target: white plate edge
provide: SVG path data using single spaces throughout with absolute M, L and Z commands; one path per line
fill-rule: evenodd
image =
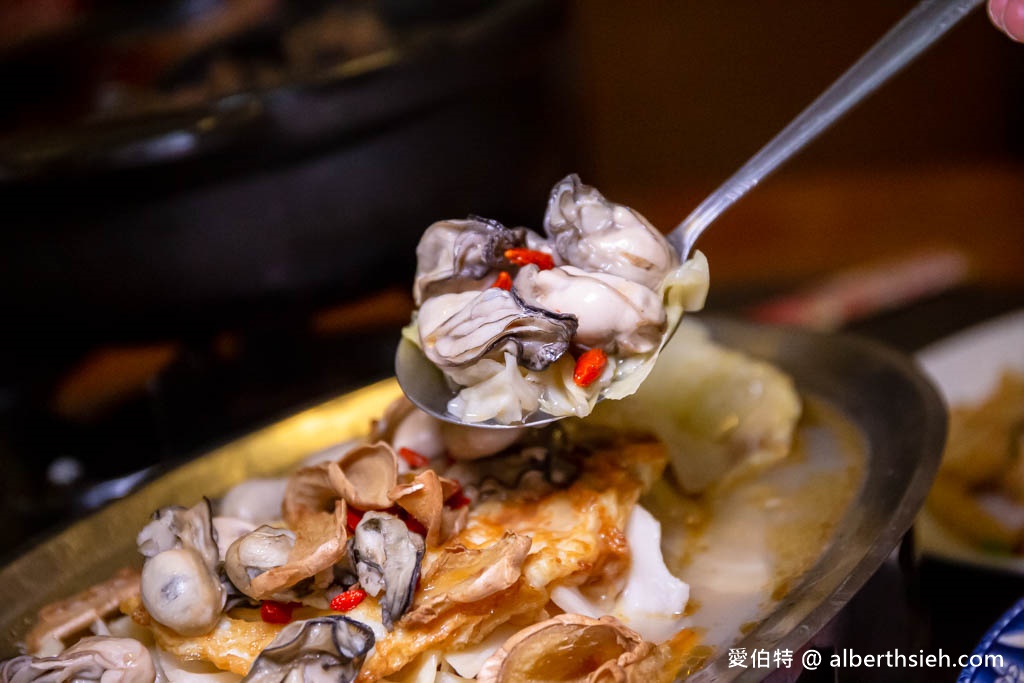
M 915 354 L 915 359 L 924 371 L 934 382 L 947 405 L 981 400 L 993 390 L 1003 368 L 1012 367 L 1024 372 L 1024 310 L 1019 310 L 982 322 L 929 345 Z M 914 526 L 920 553 L 953 562 L 989 569 L 1024 574 L 1024 557 L 1012 557 L 987 554 L 962 541 L 943 526 L 923 507 Z M 1013 354 L 1013 341 L 1018 340 L 1018 354 Z

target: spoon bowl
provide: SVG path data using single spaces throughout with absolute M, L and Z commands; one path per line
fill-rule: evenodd
M 464 424 L 448 412 L 446 403 L 456 395 L 457 391 L 451 387 L 441 371 L 431 362 L 415 344 L 407 339 L 402 338 L 397 349 L 395 362 L 397 379 L 403 392 L 417 407 L 436 418 L 457 424 Z M 493 429 L 520 428 L 524 426 L 538 427 L 562 418 L 542 411 L 535 411 L 520 423 L 504 424 L 491 420 L 467 425 Z
M 923 0 L 879 40 L 850 68 L 779 133 L 695 209 L 666 237 L 683 262 L 687 259 L 700 235 L 728 208 L 851 109 L 924 51 L 984 0 Z M 403 339 L 396 354 L 396 375 L 403 391 L 413 403 L 434 417 L 457 424 L 465 424 L 447 411 L 447 403 L 457 393 L 442 374 L 411 341 Z M 519 423 L 507 425 L 491 421 L 471 424 L 485 428 L 503 428 L 544 425 L 560 418 L 543 412 L 534 412 Z M 665 342 L 675 333 L 674 328 L 667 331 Z

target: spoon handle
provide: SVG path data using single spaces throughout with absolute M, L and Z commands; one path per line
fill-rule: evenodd
M 790 123 L 695 209 L 669 236 L 669 240 L 685 260 L 700 235 L 720 214 L 829 126 L 911 61 L 984 0 L 923 0 L 886 34 L 837 80 Z

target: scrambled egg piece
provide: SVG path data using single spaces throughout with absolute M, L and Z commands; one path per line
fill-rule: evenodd
M 122 613 L 129 615 L 134 622 L 151 630 L 155 641 L 159 647 L 186 661 L 207 661 L 220 669 L 243 675 L 247 673 L 252 663 L 260 653 L 277 635 L 284 626 L 261 621 L 236 618 L 223 614 L 211 632 L 198 636 L 184 636 L 152 619 L 143 605 L 138 595 L 123 602 L 120 607 Z
M 361 683 L 376 681 L 402 669 L 425 650 L 455 650 L 478 642 L 504 623 L 523 626 L 545 618 L 551 590 L 556 586 L 621 582 L 630 560 L 624 533 L 627 518 L 640 495 L 659 477 L 666 463 L 666 451 L 660 443 L 646 442 L 605 449 L 586 458 L 580 478 L 567 488 L 527 503 L 514 495 L 503 501 L 486 501 L 472 510 L 465 529 L 448 543 L 478 550 L 502 541 L 507 531 L 533 539 L 521 569 L 521 577 L 512 586 L 474 602 L 451 605 L 452 609 L 440 611 L 437 619 L 421 625 L 404 618 L 389 635 L 377 642 L 374 653 L 367 659 L 357 680 Z M 422 585 L 413 601 L 411 615 L 423 599 Z M 432 553 L 427 559 L 427 575 L 431 564 L 443 550 Z

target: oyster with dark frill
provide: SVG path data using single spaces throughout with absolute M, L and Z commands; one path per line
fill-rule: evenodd
M 427 229 L 417 249 L 418 265 L 413 297 L 420 309 L 405 333 L 460 391 L 447 405 L 448 412 L 464 423 L 492 421 L 514 425 L 538 409 L 554 416 L 586 416 L 601 398 L 619 399 L 634 393 L 651 370 L 667 337 L 685 311 L 702 307 L 708 284 L 707 261 L 699 251 L 682 265 L 674 248 L 641 214 L 606 198 L 572 174 L 554 185 L 544 219 L 545 237 L 524 228 L 509 229 L 494 221 L 474 218 L 436 223 Z
M 496 221 L 475 216 L 462 220 L 437 221 L 426 230 L 417 247 L 417 269 L 414 284 L 414 298 L 417 305 L 421 305 L 425 299 L 439 294 L 484 289 L 491 284 L 485 279 L 498 269 L 510 266 L 504 254 L 506 250 L 526 246 L 528 231 L 524 228 L 508 228 Z
M 365 625 L 342 616 L 331 616 L 289 624 L 257 658 L 243 683 L 279 683 L 286 680 L 295 683 L 350 683 L 354 681 L 375 641 L 372 630 Z
M 543 370 L 566 352 L 577 327 L 575 316 L 554 313 L 528 305 L 514 292 L 492 287 L 485 291 L 442 295 L 429 300 L 421 307 L 418 318 L 421 343 L 428 358 L 441 368 L 459 368 L 490 356 L 500 358 L 505 351 L 514 354 L 519 365 L 532 370 Z

